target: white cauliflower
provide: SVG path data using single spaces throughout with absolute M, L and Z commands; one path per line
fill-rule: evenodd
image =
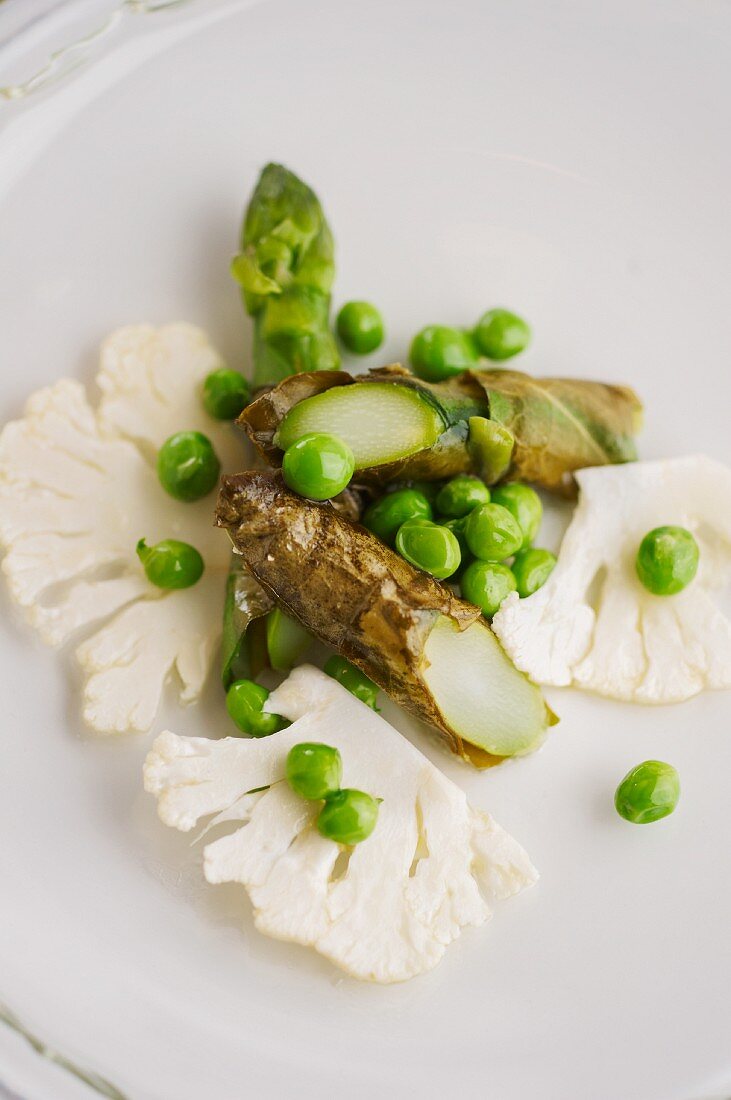
M 538 683 L 562 686 L 572 684 L 618 699 L 649 703 L 670 703 L 684 700 L 706 688 L 731 688 L 731 624 L 713 599 L 731 576 L 731 469 L 703 455 L 588 469 L 576 473 L 581 497 L 561 548 L 558 564 L 544 586 L 526 600 L 510 594 L 493 621 L 493 628 L 516 665 Z M 700 547 L 699 571 L 687 588 L 673 596 L 654 596 L 642 586 L 635 572 L 635 557 L 644 534 L 661 525 L 680 525 L 692 531 Z
M 267 709 L 290 718 L 294 724 L 277 734 L 263 739 L 222 739 L 184 738 L 167 731 L 157 738 L 144 766 L 145 790 L 157 796 L 161 821 L 187 832 L 201 818 L 215 814 L 208 827 L 231 821 L 242 826 L 205 846 L 203 871 L 209 883 L 239 882 L 246 886 L 253 904 L 257 929 L 271 936 L 312 946 L 356 978 L 385 982 L 403 981 L 434 966 L 465 925 L 480 925 L 491 915 L 487 899 L 507 898 L 538 878 L 524 850 L 485 813 L 470 807 L 463 792 L 390 725 L 331 678 L 311 666 L 301 666 L 268 699 Z M 369 839 L 349 851 L 322 837 L 313 824 L 321 803 L 308 803 L 294 794 L 283 779 L 288 749 L 303 741 L 321 741 L 340 749 L 344 770 L 343 785 L 364 790 L 383 799 L 376 827 Z M 340 866 L 342 850 L 349 856 L 345 870 Z M 268 790 L 248 793 L 267 784 Z
M 200 693 L 217 645 L 230 547 L 225 535 L 213 527 L 213 495 L 190 505 L 173 500 L 160 486 L 155 469 L 156 450 L 175 430 L 203 430 L 211 439 L 225 469 L 240 465 L 241 447 L 230 426 L 211 419 L 201 405 L 201 381 L 222 363 L 200 330 L 182 323 L 165 327 L 135 326 L 116 331 L 103 345 L 97 382 L 103 396 L 95 409 L 82 384 L 66 379 L 31 396 L 23 419 L 7 424 L 0 435 L 0 543 L 6 551 L 3 567 L 10 591 L 46 643 L 59 646 L 79 631 L 107 621 L 76 649 L 85 676 L 83 714 L 90 726 L 102 733 L 149 729 L 154 719 L 165 681 L 172 671 L 177 673 L 181 701 L 193 701 Z M 202 553 L 206 568 L 202 581 L 188 590 L 162 591 L 148 581 L 134 550 L 141 536 L 151 543 L 172 536 L 193 544 Z

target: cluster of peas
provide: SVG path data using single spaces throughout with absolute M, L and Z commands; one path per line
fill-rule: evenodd
M 220 462 L 208 437 L 200 431 L 181 431 L 168 438 L 160 449 L 157 459 L 157 472 L 161 486 L 173 498 L 185 504 L 200 500 L 216 487 L 220 473 Z M 190 544 L 174 539 L 165 539 L 148 548 L 144 538 L 139 540 L 136 549 L 149 582 L 166 589 L 184 589 L 198 583 L 204 571 L 204 561 L 198 550 Z M 219 368 L 208 375 L 204 383 L 202 395 L 203 404 L 209 415 L 218 420 L 236 419 L 250 399 L 250 389 L 246 380 L 239 372 L 226 368 Z

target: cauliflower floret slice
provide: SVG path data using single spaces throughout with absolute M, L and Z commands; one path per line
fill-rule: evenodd
M 184 323 L 158 328 L 142 325 L 120 330 L 103 343 L 98 383 L 103 395 L 98 408 L 91 406 L 84 387 L 68 378 L 31 396 L 23 419 L 7 424 L 0 435 L 0 544 L 6 551 L 3 567 L 9 589 L 45 642 L 59 646 L 79 631 L 109 620 L 79 646 L 78 655 L 85 676 L 83 710 L 89 726 L 101 733 L 148 729 L 155 718 L 166 678 L 176 672 L 181 702 L 193 701 L 201 691 L 217 645 L 229 554 L 227 538 L 213 527 L 212 497 L 189 505 L 175 501 L 160 487 L 155 468 L 156 449 L 176 430 L 198 429 L 209 435 L 225 469 L 233 469 L 240 460 L 240 447 L 230 426 L 209 418 L 199 396 L 204 377 L 221 362 L 201 331 Z M 172 536 L 193 544 L 202 554 L 207 568 L 201 581 L 190 589 L 164 592 L 148 582 L 134 549 L 142 536 L 150 543 Z
M 493 620 L 493 628 L 516 665 L 538 683 L 564 686 L 572 684 L 614 698 L 645 703 L 681 702 L 706 688 L 731 688 L 731 624 L 717 603 L 719 593 L 731 576 L 731 469 L 703 455 L 683 458 L 581 470 L 576 475 L 581 497 L 559 553 L 558 564 L 544 586 L 526 600 L 510 594 Z M 678 525 L 691 530 L 700 547 L 700 566 L 695 578 L 680 594 L 656 597 L 644 588 L 636 575 L 635 560 L 640 541 L 649 530 L 662 525 Z
M 301 666 L 270 696 L 266 708 L 291 719 L 292 725 L 269 738 L 208 740 L 163 733 L 156 740 L 144 766 L 145 789 L 158 797 L 158 812 L 163 822 L 187 832 L 199 819 L 215 815 L 209 825 L 236 821 L 240 828 L 205 846 L 204 873 L 210 883 L 239 882 L 246 887 L 254 907 L 256 926 L 267 935 L 311 946 L 357 978 L 385 982 L 403 981 L 435 966 L 464 926 L 482 924 L 490 915 L 489 901 L 511 896 L 538 878 L 524 850 L 485 813 L 471 808 L 463 792 L 390 725 L 331 678 L 311 666 Z M 344 785 L 363 789 L 383 799 L 375 831 L 365 842 L 347 850 L 319 835 L 314 822 L 320 806 L 300 799 L 283 780 L 288 749 L 301 741 L 321 741 L 339 748 L 343 759 Z

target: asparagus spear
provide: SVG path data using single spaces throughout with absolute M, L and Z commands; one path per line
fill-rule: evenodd
M 280 608 L 357 667 L 407 709 L 438 728 L 453 751 L 483 768 L 506 756 L 522 754 L 535 748 L 554 719 L 536 686 L 514 667 L 478 610 L 460 599 L 429 575 L 414 568 L 370 533 L 342 516 L 329 505 L 304 500 L 287 489 L 277 471 L 253 471 L 224 478 L 217 506 L 217 524 L 227 529 L 246 566 Z
M 262 455 L 275 466 L 280 462 L 283 449 L 306 432 L 326 430 L 348 442 L 356 458 L 357 481 L 376 486 L 403 479 L 436 480 L 464 472 L 478 472 L 490 484 L 508 475 L 533 481 L 549 489 L 565 489 L 574 470 L 587 466 L 629 461 L 637 458 L 633 436 L 639 428 L 641 404 L 630 388 L 589 381 L 568 379 L 536 379 L 515 370 L 469 371 L 436 385 L 422 381 L 396 365 L 355 378 L 344 372 L 317 373 L 284 382 L 252 403 L 238 419 Z
M 330 293 L 335 274 L 333 238 L 319 201 L 313 191 L 296 176 L 281 165 L 269 164 L 263 169 L 248 206 L 241 234 L 241 251 L 231 263 L 232 274 L 241 287 L 246 310 L 254 319 L 253 381 L 256 387 L 271 385 L 292 374 L 307 371 L 337 369 L 340 361 L 336 344 L 329 327 Z

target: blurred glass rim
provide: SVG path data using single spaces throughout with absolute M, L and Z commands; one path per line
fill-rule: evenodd
M 119 32 L 126 28 L 131 32 L 141 15 L 163 15 L 167 11 L 185 6 L 202 7 L 202 0 L 0 0 L 0 115 L 36 92 L 61 83 L 65 77 L 101 54 L 108 43 L 119 39 Z

